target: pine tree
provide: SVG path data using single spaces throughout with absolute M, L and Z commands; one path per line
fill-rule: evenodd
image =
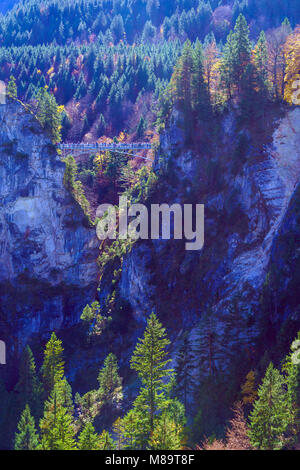
M 284 388 L 284 378 L 277 369 L 276 370 L 271 362 L 268 368 L 261 385 L 258 390 L 258 399 L 254 404 L 254 408 L 250 415 L 250 429 L 249 434 L 252 445 L 256 448 L 262 450 L 274 450 L 282 448 L 284 444 L 284 438 L 283 436 L 288 424 L 288 411 L 286 395 Z
M 46 86 L 39 89 L 37 96 L 37 109 L 36 113 L 37 117 L 41 124 L 49 133 L 51 137 L 53 143 L 57 143 L 61 141 L 61 127 L 63 107 L 58 106 L 55 97 L 48 92 L 48 87 Z
M 177 356 L 176 361 L 175 373 L 176 375 L 176 389 L 177 395 L 183 402 L 185 410 L 187 406 L 187 401 L 188 395 L 194 388 L 194 379 L 193 375 L 194 365 L 194 356 L 191 344 L 189 340 L 189 334 L 185 333 L 183 338 L 182 345 Z
M 73 417 L 70 411 L 71 406 L 66 406 L 66 394 L 61 392 L 66 388 L 60 381 L 57 381 L 48 399 L 45 403 L 44 414 L 40 422 L 41 437 L 40 450 L 72 450 L 76 448 L 76 443 L 74 438 L 76 433 Z
M 16 80 L 14 76 L 11 75 L 7 87 L 7 93 L 8 97 L 13 98 L 17 98 L 18 93 L 17 90 Z
M 192 102 L 191 91 L 191 80 L 193 68 L 193 54 L 192 47 L 190 41 L 186 41 L 185 45 L 184 43 L 182 54 L 178 61 L 174 69 L 174 72 L 170 84 L 175 105 L 183 112 L 186 119 L 190 119 L 190 114 Z
M 191 93 L 192 107 L 195 112 L 198 119 L 207 119 L 210 113 L 210 101 L 209 96 L 208 87 L 204 79 L 204 64 L 203 51 L 202 46 L 199 40 L 197 40 L 193 52 L 193 66 L 191 80 Z
M 44 352 L 44 359 L 42 367 L 42 373 L 45 390 L 48 395 L 53 389 L 55 384 L 63 378 L 64 374 L 64 369 L 63 352 L 62 341 L 57 338 L 55 333 L 53 332 L 50 339 L 46 345 Z
M 139 123 L 137 127 L 137 132 L 136 130 L 137 135 L 137 139 L 138 137 L 139 139 L 144 137 L 145 129 L 146 131 L 147 125 L 145 119 L 142 115 L 139 122 Z
M 77 165 L 75 160 L 73 156 L 72 155 L 68 155 L 64 160 L 66 165 L 65 169 L 64 178 L 64 184 L 65 188 L 69 190 L 72 193 L 74 190 L 76 181 L 77 171 Z
M 17 427 L 18 431 L 15 436 L 15 443 L 14 450 L 36 450 L 38 446 L 38 437 L 33 416 L 31 414 L 30 409 L 27 404 L 22 414 L 19 422 Z
M 250 63 L 251 57 L 251 43 L 249 37 L 249 28 L 246 20 L 244 16 L 240 13 L 235 25 L 234 31 L 229 34 L 225 48 L 221 64 L 221 78 L 223 85 L 228 89 L 228 97 L 231 98 L 236 91 L 239 97 L 245 78 L 245 71 Z
M 91 422 L 88 422 L 83 429 L 79 435 L 78 442 L 78 449 L 81 450 L 99 450 L 99 437 L 95 431 L 95 429 Z
M 122 380 L 118 373 L 118 369 L 119 371 L 117 359 L 114 354 L 110 353 L 104 361 L 104 365 L 100 372 L 98 376 L 99 387 L 99 391 L 100 395 L 105 403 L 111 405 L 115 404 L 115 405 L 119 404 L 123 397 L 122 392 Z
M 99 439 L 99 450 L 114 450 L 115 448 L 115 444 L 109 433 L 109 432 L 104 430 L 100 436 Z
M 170 343 L 166 336 L 165 330 L 154 313 L 152 313 L 147 322 L 147 326 L 143 338 L 138 341 L 131 360 L 131 368 L 136 370 L 145 388 L 145 392 L 149 418 L 150 430 L 153 431 L 154 425 L 154 418 L 157 411 L 159 401 L 161 396 L 166 388 L 165 380 L 171 377 L 172 370 L 165 368 L 170 361 L 166 348 Z
M 156 450 L 182 450 L 183 430 L 181 426 L 176 425 L 176 423 L 169 417 L 167 413 L 163 413 L 155 427 L 151 436 L 150 443 L 151 449 Z
M 256 46 L 254 50 L 254 64 L 257 71 L 259 88 L 262 95 L 267 95 L 269 87 L 268 76 L 268 64 L 269 60 L 267 43 L 265 33 L 262 31 L 260 35 Z
M 136 440 L 137 434 L 137 432 L 141 423 L 141 422 L 138 415 L 135 411 L 136 410 L 130 410 L 125 416 L 122 420 L 124 440 L 124 449 L 131 450 L 137 449 L 138 447 Z
M 300 431 L 300 383 L 299 379 L 300 375 L 300 331 L 296 339 L 291 346 L 291 352 L 286 357 L 281 370 L 284 372 L 287 395 L 288 419 L 288 424 L 286 433 L 287 439 L 287 446 L 292 447 L 297 443 L 297 439 Z
M 122 450 L 125 438 L 124 437 L 124 427 L 122 419 L 120 417 L 114 422 L 113 427 L 113 433 L 115 434 L 116 438 L 116 449 L 118 450 Z
M 15 388 L 15 391 L 19 394 L 20 400 L 20 408 L 24 409 L 25 405 L 28 404 L 35 418 L 39 418 L 41 414 L 42 410 L 42 404 L 43 388 L 41 383 L 37 376 L 36 369 L 35 361 L 31 350 L 28 345 L 24 350 L 21 357 L 19 371 L 19 379 Z

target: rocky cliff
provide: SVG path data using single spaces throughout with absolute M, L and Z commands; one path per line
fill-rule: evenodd
M 176 241 L 138 242 L 124 259 L 120 285 L 120 296 L 131 304 L 136 319 L 143 322 L 152 310 L 156 311 L 172 333 L 174 350 L 176 347 L 176 339 L 184 329 L 190 329 L 192 341 L 207 340 L 208 329 L 214 337 L 214 368 L 220 372 L 230 371 L 235 354 L 255 360 L 257 342 L 262 333 L 263 315 L 272 316 L 270 312 L 264 312 L 262 306 L 263 292 L 270 276 L 271 265 L 282 265 L 288 252 L 288 246 L 283 246 L 284 256 L 278 254 L 279 233 L 294 227 L 294 258 L 299 246 L 298 226 L 295 222 L 298 216 L 295 207 L 295 193 L 300 174 L 300 109 L 284 109 L 266 118 L 266 128 L 249 129 L 240 125 L 233 110 L 215 124 L 218 132 L 204 145 L 188 150 L 179 123 L 181 117 L 174 113 L 161 140 L 161 146 L 156 158 L 155 167 L 156 172 L 165 171 L 163 189 L 152 198 L 152 202 L 183 203 L 205 203 L 205 247 L 200 253 L 185 252 L 183 243 Z M 277 311 L 278 323 L 274 334 L 278 333 L 282 324 L 288 315 L 295 315 L 295 311 L 290 308 Z M 295 276 L 296 270 L 293 264 L 289 270 L 289 283 Z M 212 371 L 203 364 L 203 377 Z M 286 281 L 283 277 L 279 284 L 283 290 Z M 198 327 L 200 321 L 200 334 L 193 326 Z
M 138 241 L 121 260 L 117 255 L 104 267 L 100 285 L 100 299 L 103 306 L 108 305 L 113 321 L 97 343 L 94 352 L 82 350 L 70 357 L 68 375 L 76 386 L 90 388 L 84 378 L 96 376 L 96 369 L 106 353 L 113 351 L 119 356 L 121 366 L 126 363 L 151 311 L 158 313 L 172 339 L 172 351 L 175 356 L 183 330 L 189 330 L 192 343 L 200 344 L 202 359 L 195 364 L 203 379 L 215 372 L 235 378 L 237 385 L 269 346 L 275 347 L 283 327 L 289 332 L 284 336 L 287 347 L 300 325 L 297 297 L 299 262 L 299 239 L 300 109 L 285 108 L 273 111 L 264 123 L 252 128 L 240 124 L 233 109 L 213 123 L 214 131 L 190 148 L 185 144 L 179 115 L 174 114 L 161 138 L 161 144 L 154 167 L 159 179 L 147 203 L 205 203 L 205 246 L 201 252 L 186 252 L 185 241 Z M 46 338 L 51 330 L 61 330 L 77 324 L 83 307 L 95 298 L 98 279 L 96 262 L 98 247 L 94 229 L 89 228 L 82 212 L 65 189 L 63 183 L 64 165 L 37 122 L 18 104 L 0 108 L 0 300 L 1 338 L 8 342 L 12 352 L 18 350 L 35 335 Z
M 41 335 L 72 325 L 78 321 L 83 308 L 87 303 L 95 298 L 97 283 L 97 267 L 98 243 L 94 229 L 90 228 L 81 209 L 66 190 L 63 183 L 64 165 L 51 142 L 47 137 L 36 120 L 18 103 L 0 106 L 0 293 L 0 337 L 7 341 L 9 354 L 18 351 L 35 333 Z

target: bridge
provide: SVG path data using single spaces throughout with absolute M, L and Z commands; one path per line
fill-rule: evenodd
M 63 155 L 76 153 L 81 153 L 79 154 L 87 153 L 91 154 L 95 152 L 104 151 L 111 151 L 122 154 L 127 154 L 133 157 L 136 157 L 153 162 L 150 158 L 139 155 L 133 154 L 130 152 L 140 152 L 144 150 L 151 150 L 152 146 L 149 142 L 133 143 L 117 143 L 111 142 L 113 143 L 68 143 L 58 144 L 58 148 L 63 152 Z

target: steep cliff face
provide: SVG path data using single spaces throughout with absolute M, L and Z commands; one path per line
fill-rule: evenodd
M 42 335 L 52 330 L 69 326 L 77 322 L 84 306 L 95 297 L 97 282 L 97 266 L 98 242 L 94 230 L 89 227 L 80 208 L 65 189 L 63 183 L 64 165 L 50 141 L 42 130 L 39 124 L 19 103 L 0 106 L 0 311 L 1 339 L 8 341 L 8 350 L 10 354 L 19 349 L 36 333 Z
M 291 211 L 296 216 L 292 207 L 300 172 L 300 109 L 284 110 L 284 116 L 269 123 L 269 130 L 259 135 L 238 125 L 234 112 L 228 113 L 221 123 L 213 147 L 200 147 L 189 151 L 185 149 L 183 135 L 177 124 L 178 115 L 173 116 L 161 140 L 161 148 L 155 163 L 156 172 L 166 165 L 172 174 L 172 182 L 166 181 L 166 189 L 158 202 L 189 202 L 205 203 L 205 247 L 200 253 L 185 252 L 183 243 L 176 241 L 141 242 L 136 244 L 124 260 L 120 286 L 121 295 L 130 303 L 138 320 L 145 319 L 151 310 L 158 312 L 166 325 L 171 326 L 175 339 L 182 329 L 190 328 L 192 340 L 199 340 L 199 334 L 192 327 L 200 322 L 204 343 L 208 328 L 213 331 L 215 339 L 214 356 L 215 367 L 220 371 L 229 371 L 235 352 L 250 357 L 254 353 L 262 322 L 261 299 L 270 268 L 270 263 L 282 263 L 283 258 L 276 255 L 276 241 L 284 221 L 287 230 L 286 218 Z M 280 319 L 279 324 L 292 312 L 290 308 Z M 295 274 L 295 265 L 289 271 L 291 279 Z M 299 239 L 293 249 L 298 250 Z

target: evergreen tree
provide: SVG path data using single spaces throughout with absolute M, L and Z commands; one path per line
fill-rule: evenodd
M 118 372 L 118 364 L 116 356 L 114 354 L 110 353 L 104 361 L 104 365 L 100 372 L 98 377 L 99 387 L 99 391 L 100 395 L 106 404 L 112 405 L 115 404 L 119 404 L 123 397 L 122 392 L 122 380 Z
M 41 87 L 37 95 L 37 110 L 36 115 L 41 124 L 49 133 L 54 144 L 60 142 L 61 138 L 61 127 L 63 107 L 58 107 L 55 97 L 48 92 L 48 87 L 46 86 L 42 88 Z
M 64 184 L 65 188 L 69 190 L 72 193 L 74 191 L 76 180 L 78 170 L 77 169 L 77 165 L 75 160 L 73 156 L 72 155 L 68 155 L 64 160 L 66 166 L 64 176 Z
M 176 389 L 177 395 L 182 401 L 186 410 L 187 405 L 187 401 L 188 395 L 194 388 L 194 380 L 193 376 L 194 364 L 194 356 L 191 344 L 189 340 L 189 334 L 185 333 L 183 338 L 182 345 L 177 356 L 176 361 L 175 373 L 176 375 Z
M 208 87 L 204 79 L 204 62 L 202 45 L 197 39 L 195 47 L 193 51 L 193 66 L 191 80 L 191 91 L 192 107 L 195 112 L 198 119 L 207 119 L 209 115 L 210 107 L 210 101 L 209 96 Z
M 151 436 L 150 443 L 151 449 L 156 450 L 182 450 L 183 433 L 183 429 L 174 422 L 167 413 L 163 413 L 155 427 Z
M 124 440 L 124 449 L 133 450 L 138 448 L 138 444 L 137 439 L 138 437 L 137 433 L 141 422 L 138 415 L 135 410 L 130 410 L 125 416 L 122 420 Z
M 291 448 L 296 444 L 300 430 L 300 384 L 299 380 L 300 366 L 300 331 L 296 339 L 291 346 L 291 352 L 286 357 L 282 367 L 284 373 L 287 393 L 288 420 L 288 424 L 286 432 L 287 441 L 286 445 Z
M 150 429 L 152 432 L 154 428 L 154 418 L 156 413 L 161 399 L 166 388 L 166 379 L 171 378 L 172 370 L 165 368 L 170 361 L 166 349 L 170 342 L 166 337 L 165 328 L 163 328 L 156 315 L 153 312 L 147 322 L 147 326 L 143 338 L 138 341 L 131 360 L 131 368 L 137 372 L 144 386 L 145 397 L 148 410 Z
M 17 88 L 16 81 L 15 77 L 11 75 L 7 87 L 6 91 L 8 96 L 8 97 L 13 98 L 17 98 Z
M 40 450 L 72 450 L 76 448 L 76 443 L 74 438 L 76 433 L 73 417 L 70 411 L 70 407 L 64 406 L 66 405 L 65 398 L 66 400 L 65 394 L 61 391 L 66 387 L 59 381 L 57 381 L 48 399 L 45 403 L 44 414 L 40 422 L 41 437 Z
M 78 448 L 80 450 L 99 450 L 100 443 L 99 442 L 99 437 L 95 431 L 95 429 L 91 422 L 88 422 L 83 429 L 79 435 Z
M 268 66 L 269 60 L 267 43 L 265 33 L 261 32 L 256 46 L 254 50 L 254 64 L 257 71 L 259 88 L 262 94 L 265 95 L 267 94 L 269 86 L 268 77 Z
M 100 436 L 99 439 L 99 450 L 114 450 L 115 448 L 115 444 L 109 433 L 109 432 L 104 430 Z
M 245 75 L 245 71 L 251 60 L 251 43 L 249 37 L 249 28 L 246 20 L 244 16 L 240 13 L 235 25 L 234 31 L 229 34 L 222 59 L 221 68 L 221 77 L 223 85 L 227 88 L 229 98 L 231 98 L 236 90 L 238 97 L 240 93 L 244 81 L 246 79 Z
M 175 67 L 173 75 L 171 81 L 171 86 L 173 97 L 174 102 L 177 107 L 183 112 L 186 120 L 190 120 L 190 115 L 192 103 L 191 88 L 191 80 L 193 69 L 193 52 L 192 47 L 190 41 L 186 41 L 183 47 L 182 54 L 177 63 Z
M 144 137 L 144 134 L 146 130 L 147 126 L 146 122 L 143 116 L 141 116 L 139 123 L 137 127 L 137 131 L 136 132 L 139 139 Z
M 124 439 L 124 428 L 122 419 L 120 417 L 114 422 L 113 427 L 113 432 L 116 438 L 116 449 L 120 451 L 121 450 L 123 449 Z
M 45 390 L 48 395 L 53 389 L 55 384 L 63 378 L 64 374 L 64 369 L 63 352 L 62 341 L 57 338 L 55 333 L 53 332 L 50 339 L 46 345 L 44 352 L 44 359 L 42 367 L 42 373 Z
M 284 378 L 277 369 L 276 370 L 271 362 L 268 368 L 261 385 L 258 390 L 258 398 L 250 415 L 250 429 L 249 434 L 252 445 L 256 448 L 262 450 L 274 450 L 282 448 L 284 444 L 284 436 L 288 423 L 288 409 L 286 395 L 284 388 Z
M 22 414 L 19 422 L 17 427 L 18 431 L 15 436 L 15 445 L 14 450 L 36 450 L 38 446 L 38 437 L 33 416 L 31 414 L 30 409 L 27 404 Z
M 41 383 L 37 376 L 36 369 L 35 361 L 31 350 L 28 345 L 24 350 L 21 357 L 19 371 L 19 379 L 14 390 L 19 394 L 20 408 L 24 409 L 26 404 L 28 404 L 35 418 L 39 418 L 41 414 L 42 410 L 42 404 L 43 388 Z

